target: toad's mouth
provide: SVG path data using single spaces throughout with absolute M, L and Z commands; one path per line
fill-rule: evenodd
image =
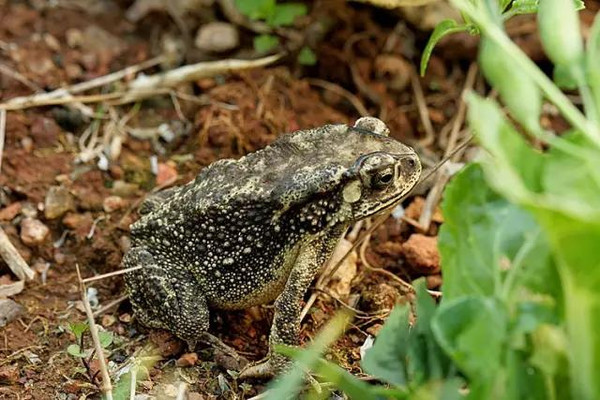
M 395 205 L 410 193 L 410 189 L 409 191 L 391 196 L 388 198 L 384 199 L 379 202 L 374 206 L 367 208 L 365 214 L 362 218 L 366 217 L 371 216 L 377 213 L 386 209 L 390 208 Z

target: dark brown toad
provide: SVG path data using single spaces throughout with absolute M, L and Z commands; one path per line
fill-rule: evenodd
M 388 136 L 389 130 L 382 121 L 369 116 L 358 120 L 354 126 L 330 125 L 283 135 L 268 147 L 237 160 L 220 160 L 208 166 L 191 182 L 183 186 L 170 189 L 148 199 L 142 207 L 143 216 L 131 228 L 132 246 L 122 261 L 125 268 L 141 266 L 138 270 L 125 274 L 126 285 L 136 316 L 146 326 L 167 329 L 193 346 L 198 340 L 221 345 L 209 332 L 209 308 L 238 309 L 275 301 L 275 313 L 270 336 L 270 350 L 276 344 L 296 344 L 299 332 L 302 299 L 319 268 L 330 256 L 338 240 L 349 225 L 394 205 L 417 184 L 421 170 L 419 158 L 412 149 Z M 267 377 L 283 367 L 286 360 L 270 351 L 267 359 L 244 370 L 242 376 Z

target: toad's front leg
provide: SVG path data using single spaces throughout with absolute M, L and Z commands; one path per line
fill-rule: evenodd
M 289 359 L 275 352 L 273 347 L 278 344 L 293 345 L 298 345 L 300 329 L 300 317 L 303 297 L 320 267 L 332 252 L 339 235 L 328 239 L 321 237 L 308 240 L 302 245 L 284 289 L 275 302 L 275 311 L 269 339 L 269 353 L 265 359 L 255 364 L 250 365 L 240 372 L 240 378 L 269 378 L 285 369 L 289 363 Z

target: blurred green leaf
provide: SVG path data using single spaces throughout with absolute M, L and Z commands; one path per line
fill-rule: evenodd
M 275 35 L 262 34 L 264 35 L 259 35 L 254 38 L 253 42 L 254 48 L 257 53 L 265 53 L 269 51 L 278 46 L 279 40 Z
M 396 306 L 378 335 L 372 348 L 367 351 L 361 364 L 366 372 L 400 388 L 409 385 L 419 386 L 430 380 L 439 380 L 448 377 L 450 369 L 450 361 L 437 344 L 431 330 L 430 323 L 436 309 L 434 301 L 427 292 L 425 280 L 421 279 L 415 282 L 417 296 L 416 303 L 416 323 L 411 327 L 409 323 L 410 308 L 406 305 Z
M 376 388 L 358 379 L 342 368 L 337 365 L 323 359 L 319 359 L 317 365 L 313 367 L 316 374 L 323 377 L 328 382 L 333 384 L 342 390 L 352 399 L 377 400 Z M 278 348 L 282 354 L 301 362 L 307 358 L 302 358 L 302 354 L 311 350 L 303 350 L 296 348 L 285 346 Z M 304 364 L 300 364 L 307 369 L 312 366 Z
M 297 17 L 302 16 L 307 14 L 307 5 L 300 3 L 282 3 L 280 4 L 276 4 L 271 15 L 268 16 L 266 20 L 267 24 L 274 27 L 292 25 Z
M 305 45 L 300 51 L 298 55 L 298 61 L 301 65 L 305 65 L 310 66 L 314 65 L 317 63 L 317 59 L 316 55 L 313 50 L 309 47 Z
M 542 93 L 538 87 L 529 76 L 522 71 L 514 67 L 513 62 L 503 49 L 484 35 L 481 40 L 479 56 L 479 62 L 485 77 L 499 93 L 502 100 L 510 110 L 515 119 L 531 132 L 537 132 L 541 130 L 539 122 L 542 105 Z
M 427 66 L 432 53 L 435 46 L 443 37 L 453 33 L 461 32 L 469 30 L 467 25 L 460 25 L 454 20 L 450 19 L 446 19 L 439 23 L 438 23 L 430 37 L 428 42 L 424 50 L 421 58 L 420 71 L 420 75 L 424 77 L 426 70 Z
M 306 351 L 301 352 L 292 369 L 286 374 L 273 382 L 269 385 L 268 394 L 265 400 L 276 400 L 296 397 L 302 387 L 305 374 L 304 369 L 299 367 L 300 364 L 309 370 L 313 370 L 319 364 L 321 355 L 342 333 L 349 322 L 350 318 L 349 314 L 345 312 L 339 312 L 320 332 Z
M 576 7 L 572 1 L 560 0 L 544 0 L 539 3 L 538 10 L 538 26 L 540 35 L 544 49 L 549 58 L 557 65 L 562 65 L 568 68 L 575 68 L 583 57 L 583 43 L 580 31 L 580 27 L 579 18 Z
M 477 296 L 463 296 L 452 300 L 443 301 L 432 322 L 432 328 L 439 344 L 470 380 L 471 389 L 475 391 L 484 398 L 489 398 L 502 365 L 507 335 L 508 322 L 504 306 L 493 299 Z
M 81 349 L 79 345 L 75 344 L 72 344 L 67 347 L 67 353 L 73 356 L 78 358 L 82 358 L 86 357 L 86 356 L 85 352 Z
M 82 334 L 88 330 L 88 326 L 87 322 L 78 322 L 74 323 L 70 323 L 69 326 L 70 331 L 75 335 L 77 341 L 79 342 L 81 338 Z
M 485 180 L 481 166 L 473 163 L 459 173 L 446 188 L 442 209 L 445 216 L 445 222 L 442 226 L 438 238 L 444 276 L 443 290 L 445 301 L 468 295 L 492 296 L 501 294 L 508 271 L 512 268 L 519 268 L 518 277 L 511 278 L 517 280 L 523 277 L 531 277 L 533 283 L 540 272 L 545 276 L 552 275 L 554 270 L 547 244 L 531 214 L 506 200 L 489 188 Z M 532 283 L 533 290 L 544 290 Z M 527 241 L 532 241 L 527 248 L 522 248 Z M 556 293 L 560 289 L 552 288 L 552 294 Z M 515 260 L 521 264 L 515 266 Z M 552 271 L 545 272 L 546 268 Z
M 113 333 L 111 332 L 105 331 L 101 331 L 99 332 L 98 333 L 99 340 L 102 348 L 106 348 L 110 346 L 112 344 L 113 340 Z
M 235 0 L 235 4 L 238 9 L 241 13 L 254 20 L 259 19 L 265 19 L 272 15 L 275 9 L 276 5 L 276 0 Z

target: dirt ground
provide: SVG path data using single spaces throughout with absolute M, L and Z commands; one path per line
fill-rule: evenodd
M 311 21 L 328 20 L 327 39 L 315 42 L 316 66 L 301 66 L 290 56 L 270 67 L 222 75 L 192 82 L 175 89 L 188 95 L 174 102 L 170 96 L 156 96 L 136 104 L 106 107 L 89 104 L 99 117 L 95 122 L 83 118 L 74 104 L 31 108 L 8 112 L 0 179 L 0 225 L 28 264 L 38 273 L 19 294 L 9 297 L 24 308 L 0 332 L 0 399 L 78 399 L 99 397 L 97 363 L 92 362 L 87 371 L 80 360 L 66 351 L 75 341 L 68 324 L 85 320 L 76 266 L 86 278 L 118 270 L 128 239 L 129 225 L 137 219 L 136 208 L 145 195 L 154 189 L 187 182 L 201 169 L 219 158 L 236 158 L 267 145 L 281 133 L 331 123 L 351 123 L 360 116 L 355 101 L 388 123 L 394 137 L 418 149 L 426 169 L 435 165 L 446 151 L 460 107 L 460 95 L 466 85 L 484 92 L 484 82 L 473 68 L 477 39 L 464 34 L 453 37 L 436 49 L 425 78 L 411 80 L 411 69 L 416 66 L 430 29 L 408 15 L 354 3 L 314 1 L 300 23 L 310 27 Z M 181 24 L 165 10 L 154 10 L 134 23 L 126 19 L 129 1 L 0 1 L 0 101 L 86 81 L 157 56 L 170 43 L 182 44 Z M 302 342 L 307 343 L 344 302 L 359 310 L 352 326 L 327 355 L 354 373 L 360 374 L 360 348 L 369 334 L 375 336 L 393 305 L 410 297 L 398 277 L 408 282 L 426 275 L 429 289 L 438 290 L 441 283 L 436 235 L 443 218 L 436 208 L 427 230 L 416 226 L 431 184 L 423 186 L 404 202 L 404 217 L 391 216 L 373 234 L 363 252 L 349 259 L 326 289 L 334 298 L 320 292 L 302 325 Z M 250 398 L 264 389 L 265 381 L 238 382 L 228 371 L 230 365 L 207 348 L 199 348 L 197 354 L 187 354 L 184 345 L 163 332 L 149 332 L 135 323 L 127 299 L 105 310 L 106 306 L 124 295 L 122 275 L 91 282 L 96 322 L 116 338 L 106 353 L 113 372 L 150 342 L 157 347 L 163 358 L 150 367 L 150 375 L 139 384 L 137 393 L 170 394 L 176 381 L 183 379 L 189 384 L 190 399 Z M 245 311 L 213 313 L 210 330 L 252 361 L 265 355 L 272 308 L 262 307 Z M 240 49 L 220 56 L 204 54 L 191 46 L 180 55 L 179 63 L 231 57 L 254 57 L 249 31 L 240 27 Z M 527 53 L 543 59 L 533 20 L 524 18 L 508 26 Z M 202 12 L 187 12 L 183 24 L 193 33 L 200 24 L 223 17 L 216 4 L 206 1 Z M 4 263 L 0 263 L 0 288 L 17 280 Z M 173 66 L 163 65 L 144 71 L 150 73 Z M 92 348 L 86 336 L 84 348 Z

